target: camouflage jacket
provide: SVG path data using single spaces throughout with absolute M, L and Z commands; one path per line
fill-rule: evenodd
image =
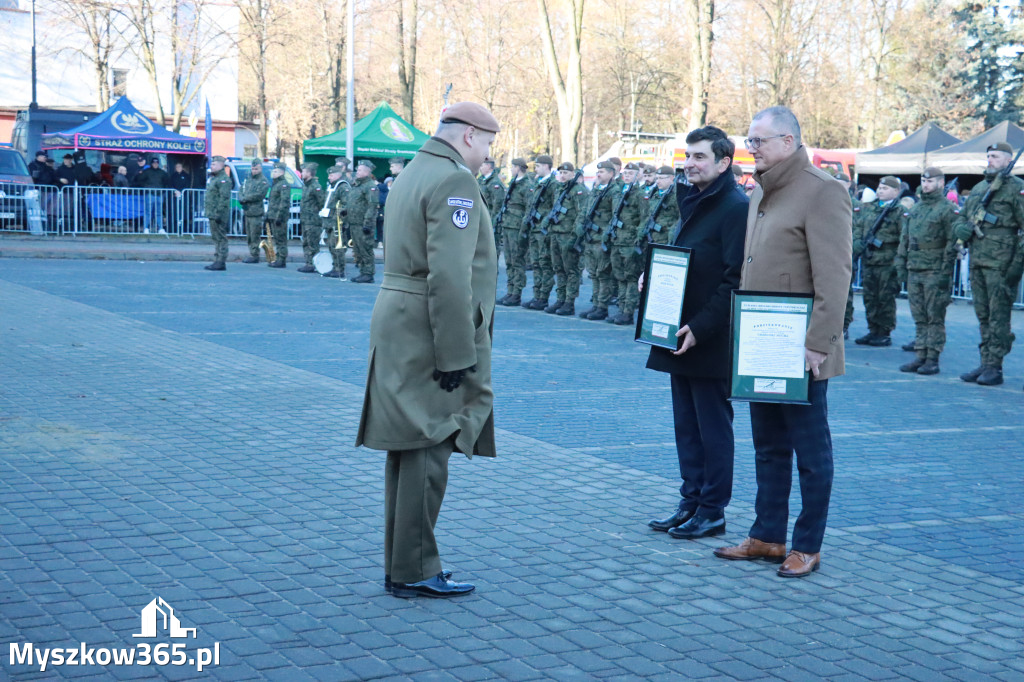
M 290 217 L 291 199 L 291 189 L 285 177 L 283 176 L 274 180 L 271 186 L 267 214 L 267 218 L 273 222 L 278 223 L 286 223 Z
M 372 230 L 376 227 L 376 221 L 379 208 L 379 195 L 376 181 L 373 177 L 355 178 L 348 195 L 348 200 L 346 226 L 353 228 L 368 228 Z
M 611 218 L 614 202 L 621 193 L 622 182 L 617 178 L 609 182 L 610 186 L 600 186 L 596 185 L 591 189 L 586 209 L 578 216 L 576 228 L 577 235 L 588 230 L 587 239 L 590 243 L 596 243 L 601 241 L 606 231 Z M 589 214 L 591 216 L 592 226 L 589 230 L 586 221 Z
M 899 200 L 895 198 L 896 205 L 888 212 L 883 223 L 873 236 L 883 243 L 879 249 L 866 248 L 865 240 L 885 207 L 879 202 L 863 203 L 853 207 L 853 254 L 862 253 L 862 264 L 874 266 L 892 265 L 900 239 L 902 216 L 905 209 L 898 204 Z
M 550 233 L 559 234 L 568 234 L 574 232 L 580 214 L 586 210 L 589 202 L 589 193 L 585 185 L 577 182 L 574 189 L 568 192 L 561 206 L 565 211 L 552 221 L 550 209 L 544 218 L 542 227 Z M 553 195 L 552 208 L 568 183 L 557 182 L 552 189 Z
M 633 247 L 636 243 L 646 206 L 646 201 L 642 184 L 635 183 L 631 184 L 623 184 L 621 192 L 616 198 L 613 207 L 613 212 L 618 208 L 618 204 L 622 203 L 619 218 L 622 224 L 616 228 L 612 245 Z
M 232 182 L 226 171 L 222 170 L 211 175 L 206 186 L 205 199 L 205 213 L 208 219 L 220 222 L 227 222 L 229 218 L 232 187 Z
M 246 217 L 263 217 L 264 213 L 264 199 L 269 188 L 269 184 L 262 172 L 257 174 L 251 175 L 244 182 L 238 196 L 238 201 L 242 206 Z
M 330 186 L 325 194 L 325 203 L 322 209 L 327 209 L 328 215 L 322 217 L 322 224 L 325 229 L 332 230 L 339 225 L 338 220 L 340 216 L 343 225 L 351 184 L 343 178 L 338 180 L 335 184 Z
M 480 189 L 480 193 L 484 201 L 492 218 L 497 214 L 505 195 L 506 189 L 502 181 L 498 172 L 496 170 L 486 177 L 480 176 L 477 181 Z
M 531 215 L 533 219 L 531 232 L 539 232 L 541 224 L 544 218 L 550 211 L 555 199 L 554 186 L 558 184 L 553 173 L 543 178 L 537 178 L 532 185 L 527 199 L 526 206 L 522 221 L 522 229 L 526 230 L 531 227 Z
M 677 183 L 673 182 L 669 189 L 663 191 L 656 189 L 648 195 L 641 225 L 637 238 L 637 244 L 643 246 L 645 242 L 651 242 L 657 244 L 667 244 L 671 240 L 680 217 L 677 196 Z
M 954 233 L 955 225 L 959 220 L 959 209 L 944 197 L 944 190 L 922 195 L 920 201 L 908 211 L 903 212 L 901 237 L 895 262 L 898 271 L 902 274 L 909 270 L 945 272 L 951 273 L 956 254 Z
M 961 218 L 956 227 L 956 238 L 969 244 L 971 266 L 1005 269 L 1019 255 L 1019 232 L 1024 226 L 1024 181 L 1015 176 L 1006 177 L 995 192 L 984 212 L 995 219 L 994 223 L 981 217 L 981 202 L 990 185 L 989 176 L 973 188 L 961 212 Z M 971 221 L 975 221 L 984 236 L 980 238 L 975 235 Z
M 314 177 L 304 182 L 304 186 L 300 203 L 300 220 L 303 225 L 316 225 L 320 224 L 319 212 L 323 206 L 324 200 L 324 193 L 317 179 Z
M 506 190 L 508 197 L 505 214 L 501 216 L 500 224 L 496 222 L 495 229 L 504 229 L 519 230 L 522 226 L 522 219 L 526 209 L 531 187 L 531 178 L 525 174 L 517 179 L 512 179 Z M 496 220 L 501 205 L 500 203 L 491 216 Z

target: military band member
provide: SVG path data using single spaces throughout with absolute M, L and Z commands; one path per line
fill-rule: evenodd
M 373 175 L 375 165 L 366 158 L 357 162 L 355 180 L 349 193 L 348 202 L 348 210 L 346 222 L 352 239 L 356 264 L 361 274 L 351 280 L 355 283 L 374 283 L 375 259 L 374 247 L 376 242 L 374 233 L 379 205 L 379 198 L 376 180 Z
M 206 187 L 205 200 L 205 213 L 208 220 L 210 233 L 215 249 L 214 263 L 204 266 L 204 270 L 221 271 L 227 269 L 225 264 L 228 253 L 228 245 L 227 234 L 229 226 L 232 182 L 225 170 L 226 158 L 220 155 L 211 157 L 210 176 Z
M 327 173 L 328 185 L 324 206 L 321 210 L 321 216 L 325 242 L 332 256 L 332 269 L 321 276 L 346 280 L 345 271 L 346 241 L 342 225 L 346 214 L 348 196 L 350 185 L 344 177 L 345 167 L 336 165 L 329 168 Z M 342 234 L 339 240 L 339 230 Z
M 264 219 L 264 201 L 270 186 L 263 172 L 261 160 L 256 159 L 251 162 L 251 172 L 244 182 L 239 192 L 238 200 L 243 209 L 248 248 L 250 255 L 241 262 L 251 264 L 259 263 L 259 244 L 262 238 Z
M 276 162 L 271 172 L 271 185 L 268 203 L 267 216 L 270 226 L 275 252 L 275 261 L 267 265 L 274 268 L 285 268 L 288 254 L 288 222 L 290 217 L 291 203 L 291 189 L 286 177 L 286 165 L 282 162 Z
M 529 239 L 529 256 L 533 265 L 533 299 L 522 303 L 522 307 L 534 310 L 543 310 L 547 307 L 550 293 L 554 286 L 554 277 L 550 255 L 550 247 L 548 237 L 541 230 L 543 218 L 549 212 L 554 201 L 553 187 L 556 183 L 553 172 L 553 158 L 546 154 L 537 156 L 534 162 L 536 179 L 531 188 L 527 203 L 527 210 L 523 220 L 524 237 Z
M 500 220 L 495 232 L 501 231 L 503 236 L 507 283 L 507 294 L 497 302 L 505 306 L 521 306 L 521 294 L 526 285 L 525 264 L 528 242 L 522 238 L 522 220 L 526 210 L 532 184 L 532 180 L 527 173 L 528 164 L 523 158 L 515 158 L 511 164 L 512 176 L 506 191 L 507 197 L 503 198 L 504 214 L 499 207 Z
M 616 282 L 619 313 L 613 317 L 609 317 L 606 321 L 619 325 L 631 325 L 634 321 L 633 317 L 638 301 L 638 289 L 637 284 L 640 273 L 640 260 L 635 248 L 646 201 L 638 177 L 641 168 L 635 163 L 629 163 L 623 169 L 621 194 L 617 197 L 613 212 L 617 212 L 618 218 L 612 234 L 606 235 L 605 245 L 607 246 L 611 264 L 612 274 Z
M 573 248 L 577 239 L 576 226 L 579 216 L 586 208 L 588 193 L 583 182 L 574 182 L 576 171 L 572 163 L 564 162 L 557 168 L 557 184 L 553 189 L 556 200 L 551 212 L 545 216 L 543 224 L 548 233 L 552 267 L 556 284 L 556 301 L 545 308 L 545 312 L 566 316 L 575 315 L 575 300 L 579 294 L 582 266 L 580 253 Z
M 891 332 L 896 326 L 896 300 L 900 287 L 894 263 L 900 237 L 903 208 L 897 205 L 902 188 L 901 181 L 893 176 L 885 176 L 880 181 L 876 193 L 879 200 L 870 204 L 862 204 L 854 214 L 853 253 L 861 257 L 863 298 L 869 333 L 854 340 L 858 345 L 891 346 Z M 874 225 L 888 207 L 889 211 L 875 233 L 871 234 Z
M 301 174 L 303 185 L 302 197 L 300 201 L 300 221 L 302 237 L 302 246 L 305 263 L 296 270 L 302 273 L 312 273 L 316 271 L 313 265 L 313 258 L 319 251 L 319 244 L 322 232 L 322 223 L 319 213 L 324 203 L 324 194 L 316 175 L 318 164 L 313 162 L 303 164 Z
M 583 237 L 585 245 L 585 262 L 593 284 L 593 307 L 578 314 L 582 318 L 592 320 L 602 320 L 608 318 L 608 307 L 617 287 L 612 271 L 609 252 L 601 248 L 611 220 L 614 201 L 621 192 L 622 182 L 615 178 L 615 167 L 609 160 L 597 163 L 597 177 L 591 192 L 586 211 L 581 215 L 576 229 Z

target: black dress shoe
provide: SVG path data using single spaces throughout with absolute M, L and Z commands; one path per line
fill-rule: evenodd
M 695 539 L 705 537 L 710 537 L 724 534 L 726 530 L 726 524 L 724 516 L 714 519 L 710 519 L 696 515 L 684 524 L 668 531 L 669 536 L 678 539 Z
M 443 578 L 443 572 L 427 580 L 414 583 L 408 583 L 392 582 L 391 592 L 393 596 L 401 598 L 425 597 L 438 598 L 449 598 L 469 594 L 475 589 L 474 585 L 467 583 L 457 583 Z
M 653 519 L 647 525 L 654 530 L 664 532 L 681 525 L 690 520 L 695 514 L 695 510 L 689 510 L 677 509 L 671 516 L 661 520 Z
M 386 574 L 384 578 L 384 588 L 386 592 L 391 593 L 392 591 L 393 584 L 389 575 Z M 444 580 L 450 580 L 453 574 L 452 570 L 442 569 L 441 575 Z

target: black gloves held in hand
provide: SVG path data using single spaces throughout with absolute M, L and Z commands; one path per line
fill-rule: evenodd
M 439 382 L 440 387 L 447 392 L 451 392 L 460 386 L 467 372 L 474 372 L 478 371 L 475 365 L 465 369 L 445 372 L 435 369 L 433 373 L 433 379 Z
M 367 227 L 363 227 L 362 230 L 363 234 L 368 235 L 371 233 L 371 228 Z

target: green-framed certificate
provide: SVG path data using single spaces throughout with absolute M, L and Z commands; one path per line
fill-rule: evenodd
M 736 290 L 732 294 L 731 317 L 731 384 L 730 399 L 741 401 L 808 404 L 809 372 L 805 370 L 805 340 L 812 310 L 813 296 L 809 294 L 789 294 Z
M 636 327 L 635 340 L 642 343 L 665 348 L 675 351 L 679 348 L 680 342 L 676 335 L 681 326 L 683 302 L 691 252 L 690 248 L 649 244 L 644 272 L 644 288 L 640 295 L 639 310 Z

